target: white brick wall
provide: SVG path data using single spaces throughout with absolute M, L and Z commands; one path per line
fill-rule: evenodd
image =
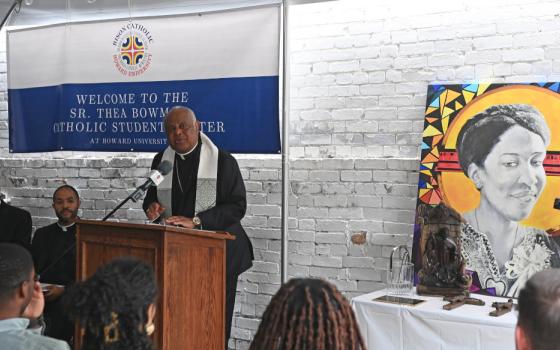
M 391 247 L 397 244 L 410 244 L 417 187 L 417 170 L 427 83 L 549 81 L 560 80 L 560 2 L 537 0 L 454 1 L 342 0 L 333 2 L 292 7 L 290 24 L 292 43 L 290 138 L 291 168 L 289 270 L 290 276 L 312 276 L 328 278 L 349 297 L 381 288 Z M 64 181 L 79 187 L 83 198 L 82 217 L 100 218 L 121 199 L 147 174 L 152 154 L 123 154 L 60 152 L 44 154 L 8 154 L 5 39 L 2 35 L 0 60 L 0 189 L 12 199 L 12 203 L 30 210 L 37 228 L 53 221 L 50 198 L 53 189 Z M 255 247 L 256 265 L 240 278 L 231 346 L 245 350 L 258 326 L 259 319 L 279 284 L 280 242 L 281 165 L 279 156 L 238 155 L 247 189 L 249 206 L 244 223 Z M 139 205 L 129 204 L 117 214 L 119 219 L 140 221 L 144 217 Z M 355 245 L 350 242 L 351 234 L 367 231 L 367 244 Z

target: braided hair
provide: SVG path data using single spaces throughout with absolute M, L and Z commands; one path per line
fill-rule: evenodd
M 349 304 L 335 286 L 321 279 L 292 279 L 282 286 L 273 298 L 265 311 L 259 328 L 249 350 L 269 349 L 273 350 L 310 349 L 317 350 L 336 349 L 361 350 L 366 349 L 353 312 Z
M 69 290 L 64 302 L 70 317 L 78 321 L 83 331 L 82 350 L 119 350 L 123 349 L 147 350 L 153 348 L 151 341 L 144 328 L 147 321 L 147 314 L 150 304 L 154 303 L 157 296 L 157 289 L 152 268 L 144 262 L 134 258 L 120 258 L 112 261 L 98 269 L 95 274 L 83 282 L 76 284 Z

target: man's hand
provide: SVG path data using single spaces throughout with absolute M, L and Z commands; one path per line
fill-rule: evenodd
M 45 302 L 42 290 L 39 282 L 35 282 L 33 290 L 33 294 L 30 302 L 25 309 L 22 316 L 33 320 L 37 319 L 42 313 L 44 308 Z
M 48 285 L 45 289 L 44 296 L 46 301 L 49 302 L 53 301 L 59 298 L 64 292 L 65 288 L 61 286 L 52 285 Z
M 183 216 L 172 216 L 168 218 L 167 218 L 165 222 L 166 224 L 179 226 L 191 229 L 195 227 L 194 223 L 192 222 L 192 218 L 188 218 Z
M 158 218 L 165 210 L 165 209 L 161 204 L 157 202 L 154 202 L 150 204 L 145 213 L 146 213 L 147 218 L 151 221 L 152 221 Z

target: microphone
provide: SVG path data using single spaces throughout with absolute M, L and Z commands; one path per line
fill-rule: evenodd
M 158 186 L 163 180 L 165 175 L 167 175 L 172 169 L 172 164 L 168 161 L 165 160 L 159 164 L 158 168 L 153 170 L 149 175 L 147 180 L 145 183 L 138 187 L 138 189 L 142 189 L 145 191 L 152 186 Z M 134 199 L 133 197 L 133 201 L 135 201 Z
M 153 170 L 149 175 L 147 180 L 140 186 L 136 188 L 136 190 L 123 201 L 101 220 L 106 221 L 110 217 L 121 207 L 129 200 L 136 202 L 142 198 L 149 187 L 159 185 L 163 180 L 165 175 L 166 175 L 172 170 L 173 166 L 169 161 L 164 160 L 159 164 L 157 169 Z
M 140 186 L 129 196 L 132 201 L 135 202 L 142 198 L 149 187 L 159 185 L 163 180 L 165 175 L 167 175 L 172 169 L 172 164 L 168 161 L 164 161 L 159 164 L 157 169 L 153 170 L 149 175 L 147 180 Z

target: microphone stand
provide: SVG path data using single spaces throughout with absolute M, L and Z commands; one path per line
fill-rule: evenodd
M 101 221 L 105 221 L 109 218 L 119 209 L 126 203 L 130 200 L 134 202 L 136 202 L 141 199 L 144 195 L 146 191 L 150 186 L 152 184 L 151 181 L 149 181 L 139 187 L 131 194 L 126 198 L 108 214 Z
M 72 249 L 76 247 L 76 242 L 74 242 L 57 258 L 50 264 L 45 268 L 44 268 L 37 274 L 39 277 L 45 272 L 49 270 L 55 265 L 64 257 L 65 257 L 67 253 L 71 251 Z

